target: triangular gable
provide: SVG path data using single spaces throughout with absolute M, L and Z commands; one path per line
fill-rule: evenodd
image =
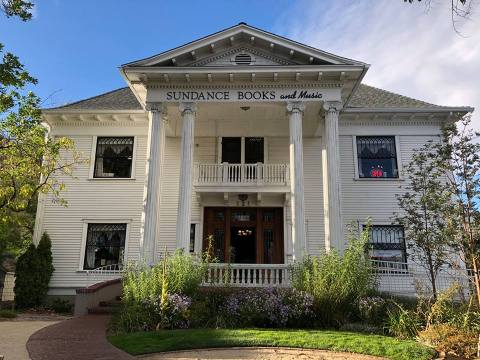
M 165 52 L 148 58 L 123 65 L 123 67 L 140 67 L 195 66 L 212 65 L 217 61 L 219 66 L 235 65 L 228 56 L 236 49 L 242 48 L 245 53 L 249 51 L 260 58 L 264 65 L 343 65 L 365 65 L 364 63 L 331 54 L 251 26 L 243 23 L 234 26 Z

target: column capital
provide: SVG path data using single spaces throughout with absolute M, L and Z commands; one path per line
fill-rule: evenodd
M 160 102 L 147 102 L 145 107 L 147 111 L 152 112 L 156 112 L 160 113 L 162 117 L 166 117 L 167 115 L 167 108 L 165 104 Z
M 196 113 L 197 109 L 197 107 L 196 103 L 192 102 L 180 102 L 179 105 L 179 109 L 182 114 L 187 113 Z
M 286 106 L 287 112 L 292 113 L 303 113 L 305 109 L 305 105 L 304 102 L 298 101 L 288 101 Z
M 323 106 L 323 108 L 327 111 L 333 111 L 337 112 L 341 110 L 343 107 L 343 105 L 341 101 L 336 100 L 334 101 L 324 101 Z

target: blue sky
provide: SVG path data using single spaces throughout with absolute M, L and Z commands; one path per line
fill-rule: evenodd
M 423 3 L 405 4 L 403 0 L 257 0 L 192 1 L 94 0 L 34 0 L 36 6 L 34 19 L 26 23 L 0 17 L 0 42 L 4 43 L 7 50 L 17 54 L 30 72 L 40 80 L 35 90 L 43 99 L 49 97 L 46 106 L 56 106 L 111 90 L 126 85 L 118 71 L 118 65 L 155 54 L 244 21 L 252 25 L 333 53 L 370 63 L 371 67 L 365 79 L 366 83 L 441 105 L 468 105 L 480 108 L 480 48 L 479 4 L 469 20 L 458 23 L 463 36 L 459 36 L 453 31 L 448 8 L 449 1 L 432 0 L 432 6 L 427 10 Z M 474 115 L 476 125 L 480 124 L 480 116 Z

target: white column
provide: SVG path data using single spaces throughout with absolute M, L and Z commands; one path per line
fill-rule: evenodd
M 322 160 L 325 218 L 325 240 L 326 252 L 332 249 L 343 250 L 343 227 L 341 207 L 340 176 L 340 165 L 339 134 L 338 121 L 339 115 L 342 105 L 340 101 L 330 101 L 324 103 L 325 115 L 325 121 L 324 132 L 322 140 L 323 145 L 322 150 Z
M 179 185 L 179 196 L 176 234 L 177 248 L 189 251 L 191 214 L 192 192 L 193 164 L 194 136 L 194 122 L 196 114 L 196 105 L 193 103 L 180 103 L 179 107 L 182 118 L 181 162 Z
M 306 240 L 305 217 L 304 194 L 303 148 L 302 121 L 305 105 L 301 102 L 288 102 L 287 107 L 287 111 L 289 115 L 290 148 L 290 171 L 291 193 L 291 198 L 290 202 L 291 206 L 292 235 L 293 249 L 293 260 L 296 261 L 301 259 L 306 253 Z
M 149 112 L 149 125 L 147 149 L 146 169 L 143 202 L 144 206 L 142 216 L 140 246 L 140 255 L 142 259 L 147 265 L 152 266 L 155 261 L 155 246 L 158 234 L 158 215 L 160 207 L 161 183 L 163 172 L 165 141 L 166 113 L 166 109 L 162 104 L 154 103 L 147 103 L 147 109 Z

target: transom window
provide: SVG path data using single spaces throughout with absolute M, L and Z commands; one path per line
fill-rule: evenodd
M 131 178 L 134 139 L 133 137 L 98 137 L 97 140 L 94 173 L 94 178 Z
M 84 263 L 84 269 L 89 270 L 108 265 L 118 265 L 122 263 L 124 254 L 126 233 L 127 224 L 114 224 L 110 223 L 106 224 L 94 223 L 90 223 L 88 225 Z
M 370 257 L 375 260 L 398 262 L 406 262 L 406 247 L 403 227 L 395 225 L 373 225 L 370 229 L 370 237 L 369 241 L 370 253 Z
M 356 138 L 358 165 L 358 174 L 360 178 L 398 178 L 398 171 L 396 147 L 394 136 L 359 136 Z

